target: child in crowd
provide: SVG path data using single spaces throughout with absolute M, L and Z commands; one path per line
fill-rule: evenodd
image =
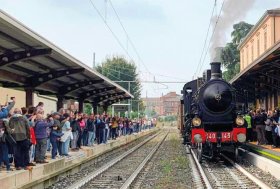
M 52 151 L 51 156 L 52 154 L 52 159 L 56 159 L 55 158 L 57 154 L 58 148 L 58 143 L 57 145 L 58 141 L 59 143 L 60 137 L 64 134 L 62 133 L 57 130 L 58 128 L 58 126 L 56 125 L 54 125 L 50 128 L 52 128 L 50 134 L 50 140 L 52 147 Z

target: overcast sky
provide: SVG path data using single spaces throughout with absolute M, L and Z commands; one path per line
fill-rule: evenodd
M 58 46 L 86 64 L 92 67 L 93 57 L 93 52 L 96 52 L 96 64 L 102 62 L 107 56 L 118 55 L 129 58 L 132 57 L 139 69 L 141 80 L 151 81 L 155 78 L 156 81 L 187 81 L 191 80 L 196 71 L 201 55 L 206 33 L 209 23 L 212 10 L 215 0 L 111 0 L 122 21 L 129 36 L 133 42 L 143 62 L 139 60 L 139 58 L 128 41 L 125 34 L 120 25 L 108 0 L 92 0 L 93 5 L 98 9 L 122 44 L 123 49 L 108 29 L 100 16 L 94 8 L 89 0 L 0 0 L 0 8 Z M 230 1 L 234 1 L 237 3 L 241 1 L 251 1 L 252 3 L 247 10 L 244 8 L 243 14 L 234 12 L 236 18 L 230 26 L 242 20 L 254 25 L 267 9 L 280 8 L 279 0 L 225 0 L 224 7 Z M 183 83 L 161 85 L 143 83 L 142 96 L 154 97 L 171 91 L 175 91 L 179 94 L 183 86 Z M 231 28 L 223 28 L 222 34 L 226 40 L 223 43 L 230 41 Z M 214 13 L 218 16 L 223 0 L 217 0 L 217 4 Z M 209 67 L 210 57 L 207 55 L 201 70 L 203 70 Z M 223 19 L 224 14 L 228 14 L 224 12 L 219 19 Z M 127 51 L 130 57 L 128 56 L 123 48 Z M 213 32 L 210 30 L 209 35 Z

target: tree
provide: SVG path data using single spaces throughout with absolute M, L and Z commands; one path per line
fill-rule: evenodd
M 232 40 L 233 43 L 237 45 L 239 45 L 241 41 L 249 32 L 253 26 L 253 25 L 247 23 L 243 21 L 242 21 L 238 23 L 233 25 L 233 29 L 234 29 L 231 34 Z
M 96 68 L 98 72 L 103 74 L 105 76 L 114 81 L 124 88 L 128 90 L 134 97 L 133 101 L 132 102 L 132 110 L 137 111 L 138 109 L 138 101 L 140 100 L 141 94 L 141 84 L 138 78 L 137 68 L 135 64 L 132 62 L 127 61 L 125 58 L 117 56 L 113 56 L 112 58 L 108 58 L 100 65 Z M 119 82 L 119 83 L 116 81 L 135 81 L 130 83 L 130 87 L 128 82 Z M 140 110 L 144 109 L 143 108 L 143 103 L 139 102 L 140 106 Z
M 234 29 L 231 34 L 232 40 L 232 42 L 226 44 L 226 45 L 222 50 L 221 56 L 221 60 L 222 64 L 226 69 L 223 73 L 223 78 L 227 81 L 231 80 L 234 76 L 240 72 L 240 54 L 238 48 L 238 46 L 242 40 L 249 32 L 253 26 L 253 25 L 247 23 L 243 21 L 233 25 L 233 29 Z
M 89 116 L 92 112 L 92 106 L 88 103 L 86 103 L 84 109 L 84 113 L 88 114 Z

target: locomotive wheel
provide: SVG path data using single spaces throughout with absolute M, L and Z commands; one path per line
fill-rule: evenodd
M 197 158 L 200 163 L 202 162 L 202 143 L 197 143 Z

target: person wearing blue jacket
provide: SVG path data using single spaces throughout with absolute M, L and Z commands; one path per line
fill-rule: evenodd
M 7 118 L 8 115 L 10 110 L 14 107 L 15 103 L 15 98 L 13 98 L 13 101 L 9 103 L 6 107 L 2 107 L 0 111 L 0 119 Z
M 57 130 L 58 128 L 58 126 L 54 124 L 51 128 L 50 136 L 50 140 L 52 147 L 52 151 L 51 156 L 52 154 L 52 159 L 56 159 L 55 158 L 57 154 L 58 148 L 58 144 L 61 136 L 63 136 L 63 133 L 62 132 Z
M 43 119 L 43 115 L 41 114 L 37 114 L 36 116 L 36 120 L 37 120 L 34 127 L 34 130 L 37 142 L 35 149 L 35 155 L 36 163 L 49 163 L 45 160 L 45 156 L 47 149 L 47 139 L 48 137 L 47 132 L 47 128 L 52 126 L 54 122 L 52 117 L 51 119 L 50 117 L 50 122 L 47 122 L 47 121 Z

